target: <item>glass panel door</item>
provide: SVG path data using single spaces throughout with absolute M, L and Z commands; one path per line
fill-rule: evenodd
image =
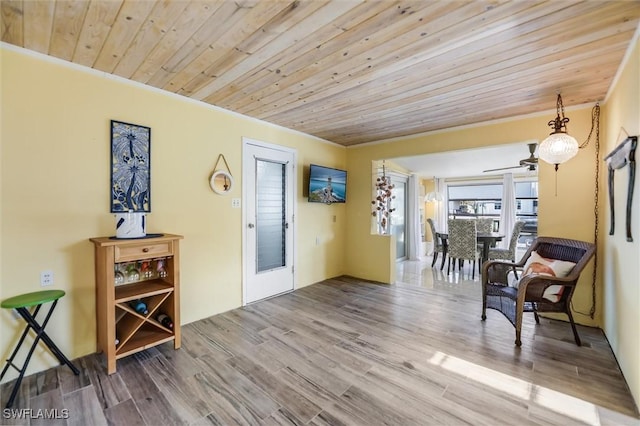
M 262 272 L 286 266 L 286 207 L 285 203 L 286 197 L 286 170 L 284 164 L 256 159 L 256 196 L 257 268 L 256 272 Z

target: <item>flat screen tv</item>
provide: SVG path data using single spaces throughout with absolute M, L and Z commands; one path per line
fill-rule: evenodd
M 328 204 L 337 203 L 346 203 L 346 193 L 347 171 L 311 164 L 309 176 L 308 201 Z

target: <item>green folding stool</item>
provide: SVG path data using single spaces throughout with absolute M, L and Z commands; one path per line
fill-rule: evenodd
M 61 365 L 66 364 L 72 370 L 75 375 L 80 374 L 78 370 L 60 350 L 54 343 L 44 330 L 48 322 L 59 299 L 65 295 L 65 292 L 61 290 L 48 290 L 24 294 L 9 298 L 1 302 L 0 307 L 6 309 L 13 309 L 26 321 L 27 325 L 12 354 L 8 360 L 0 375 L 0 381 L 5 375 L 10 365 L 20 373 L 18 377 L 6 406 L 7 409 L 12 406 L 32 355 L 39 341 L 42 340 L 56 357 L 60 361 Z M 13 361 L 30 330 L 34 330 L 36 336 L 22 367 L 18 368 Z M 49 302 L 52 302 L 51 306 L 41 325 L 36 321 L 36 317 L 42 305 Z M 36 306 L 32 314 L 28 308 Z

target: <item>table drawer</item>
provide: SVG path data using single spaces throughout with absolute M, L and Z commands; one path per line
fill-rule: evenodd
M 164 242 L 141 244 L 122 246 L 115 246 L 115 261 L 118 262 L 141 259 L 164 256 L 169 256 L 173 254 L 173 245 L 171 241 Z

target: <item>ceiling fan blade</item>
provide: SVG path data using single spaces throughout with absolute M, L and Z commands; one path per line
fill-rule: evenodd
M 524 159 L 519 162 L 521 166 L 536 166 L 538 162 L 538 158 L 534 157 L 529 157 L 531 158 Z
M 492 169 L 484 170 L 483 173 L 485 172 L 489 172 L 505 170 L 512 169 L 521 168 L 524 166 L 519 165 L 517 166 L 507 167 Z
M 530 171 L 535 171 L 538 163 L 538 159 L 535 155 L 535 151 L 537 147 L 537 143 L 529 143 L 528 146 L 530 154 L 528 158 L 523 159 L 519 161 L 519 165 L 515 166 L 484 170 L 483 173 L 490 172 L 505 170 L 521 168 L 526 168 Z

